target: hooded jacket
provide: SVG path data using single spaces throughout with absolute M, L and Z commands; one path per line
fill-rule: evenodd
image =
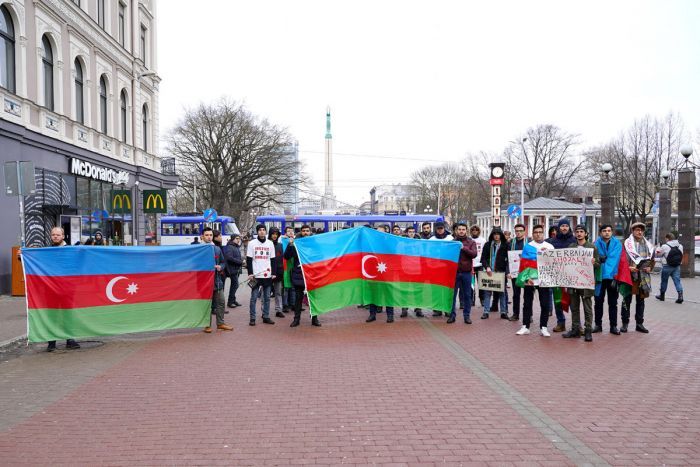
M 500 228 L 494 228 L 490 234 L 487 242 L 484 244 L 480 261 L 483 268 L 485 269 L 489 267 L 495 272 L 508 272 L 508 246 L 506 241 Z M 499 233 L 501 237 L 499 248 L 495 251 L 495 256 L 492 262 L 492 250 L 495 245 L 494 238 L 494 233 Z
M 271 228 L 269 233 L 268 238 L 274 245 L 275 251 L 275 260 L 271 262 L 272 269 L 272 273 L 275 277 L 275 282 L 283 280 L 284 273 L 283 254 L 283 247 L 281 242 L 279 241 L 280 237 L 280 230 L 274 227 Z M 272 236 L 275 232 L 277 235 L 277 240 L 273 240 Z

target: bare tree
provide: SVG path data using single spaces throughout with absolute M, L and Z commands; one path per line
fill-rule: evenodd
M 183 118 L 171 131 L 167 139 L 168 150 L 180 162 L 182 189 L 175 196 L 175 206 L 193 198 L 193 187 L 197 188 L 198 207 L 209 206 L 242 220 L 250 210 L 260 211 L 278 203 L 286 190 L 291 190 L 304 181 L 297 161 L 287 156 L 293 141 L 286 129 L 280 128 L 254 115 L 240 104 L 226 100 L 210 105 L 202 104 L 197 108 L 187 110 Z
M 578 135 L 568 133 L 554 125 L 546 124 L 528 129 L 524 136 L 510 143 L 504 151 L 504 157 L 506 164 L 506 177 L 504 189 L 507 194 L 515 190 L 514 183 L 519 187 L 523 179 L 526 198 L 531 199 L 539 197 L 564 197 L 570 194 L 570 190 L 572 183 L 580 173 L 584 160 L 575 153 L 578 144 Z
M 671 180 L 675 179 L 677 171 L 682 162 L 679 152 L 684 137 L 683 122 L 678 115 L 670 113 L 662 119 L 647 116 L 634 122 L 632 126 L 606 144 L 589 152 L 587 163 L 591 174 L 595 174 L 603 163 L 610 163 L 613 167 L 612 178 L 615 188 L 616 209 L 627 230 L 634 221 L 645 221 L 652 209 L 661 179 L 661 172 L 667 169 L 671 171 Z

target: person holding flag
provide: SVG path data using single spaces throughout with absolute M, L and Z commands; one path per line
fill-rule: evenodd
M 608 303 L 608 315 L 611 334 L 619 335 L 617 309 L 619 293 L 619 276 L 621 272 L 629 277 L 629 270 L 627 266 L 626 255 L 622 255 L 622 243 L 613 236 L 612 226 L 608 224 L 602 224 L 599 229 L 599 237 L 594 241 L 601 265 L 599 274 L 596 278 L 594 319 L 595 323 L 592 333 L 602 333 L 602 321 L 606 295 Z
M 631 225 L 632 234 L 624 242 L 624 248 L 627 256 L 632 282 L 632 292 L 624 298 L 622 309 L 622 325 L 621 332 L 627 332 L 630 315 L 630 309 L 633 295 L 635 298 L 635 310 L 636 332 L 646 333 L 650 331 L 643 325 L 644 319 L 645 304 L 644 300 L 651 295 L 651 272 L 654 266 L 655 247 L 644 237 L 646 225 L 640 221 Z
M 294 288 L 295 303 L 294 304 L 294 317 L 290 327 L 299 327 L 305 287 L 305 283 L 296 245 L 294 245 L 294 235 L 288 237 L 289 243 L 284 253 L 284 257 L 287 261 L 289 265 L 293 265 L 290 272 L 290 280 Z M 300 233 L 300 238 L 309 237 L 312 229 L 307 225 L 302 225 Z M 314 315 L 312 318 L 312 325 L 317 327 L 321 326 L 318 316 Z
M 465 324 L 471 324 L 470 314 L 472 305 L 471 288 L 471 281 L 472 261 L 477 255 L 476 243 L 467 235 L 467 225 L 462 222 L 457 224 L 455 231 L 455 240 L 461 243 L 461 247 L 456 279 L 454 299 L 451 313 L 447 323 L 450 324 L 456 322 L 456 301 L 458 293 L 464 306 L 463 316 Z
M 224 318 L 225 306 L 224 287 L 225 275 L 224 277 L 225 261 L 221 248 L 214 243 L 214 230 L 210 227 L 204 227 L 202 231 L 201 238 L 204 244 L 209 244 L 213 248 L 215 268 L 214 275 L 214 285 L 212 297 L 212 314 L 216 316 L 216 324 L 218 330 L 227 331 L 232 331 L 233 327 L 224 323 Z M 212 326 L 206 326 L 203 331 L 206 333 L 212 333 Z
M 540 225 L 534 225 L 532 232 L 533 240 L 524 247 L 520 263 L 520 272 L 517 277 L 516 282 L 517 286 L 523 288 L 523 324 L 520 330 L 515 333 L 518 335 L 526 335 L 530 334 L 529 328 L 531 323 L 533 311 L 533 303 L 535 291 L 537 288 L 540 305 L 540 332 L 543 337 L 550 337 L 547 327 L 549 315 L 551 311 L 551 293 L 549 288 L 540 288 L 537 269 L 537 256 L 539 251 L 554 249 L 552 245 L 544 240 L 544 226 Z

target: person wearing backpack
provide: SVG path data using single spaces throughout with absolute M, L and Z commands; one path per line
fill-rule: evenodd
M 680 304 L 683 303 L 683 290 L 680 278 L 680 268 L 683 257 L 683 248 L 675 238 L 673 234 L 669 233 L 665 235 L 666 243 L 662 246 L 657 255 L 659 257 L 661 257 L 662 265 L 660 290 L 660 294 L 656 296 L 656 300 L 665 301 L 665 293 L 667 288 L 669 276 L 672 278 L 678 297 L 675 302 Z

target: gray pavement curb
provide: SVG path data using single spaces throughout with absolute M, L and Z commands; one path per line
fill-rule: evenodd
M 22 335 L 2 342 L 0 342 L 0 351 L 2 351 L 21 343 L 26 342 L 27 337 L 26 335 Z

